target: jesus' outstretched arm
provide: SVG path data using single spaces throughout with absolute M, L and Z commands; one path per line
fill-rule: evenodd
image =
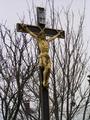
M 60 34 L 60 32 L 57 33 L 57 34 L 52 37 L 51 36 L 48 40 L 48 42 L 50 42 L 57 38 Z

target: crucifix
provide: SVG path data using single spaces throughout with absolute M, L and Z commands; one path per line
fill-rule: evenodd
M 65 32 L 62 30 L 58 30 L 47 28 L 45 26 L 45 9 L 40 7 L 37 7 L 37 26 L 29 25 L 21 23 L 22 24 L 18 23 L 17 24 L 17 31 L 19 32 L 23 32 L 28 33 L 33 37 L 34 37 L 38 44 L 39 51 L 39 55 L 38 57 L 39 61 L 40 75 L 40 82 L 41 90 L 40 88 L 41 96 L 41 106 L 42 120 L 49 120 L 49 106 L 48 91 L 48 82 L 50 74 L 51 68 L 51 61 L 48 53 L 49 49 L 49 42 L 50 42 L 57 38 L 57 37 L 59 38 L 63 38 L 61 39 L 65 38 Z M 48 40 L 47 38 L 46 40 L 46 36 L 49 36 Z

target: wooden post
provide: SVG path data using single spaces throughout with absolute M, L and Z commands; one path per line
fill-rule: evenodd
M 40 78 L 39 76 L 40 80 L 40 90 L 41 88 L 40 92 L 41 96 L 40 95 L 41 99 L 40 97 L 41 101 L 41 115 L 42 117 L 41 116 L 42 120 L 50 120 L 49 117 L 49 100 L 48 89 L 44 87 L 43 86 L 42 82 L 43 84 L 43 74 L 44 68 L 43 67 L 39 67 L 40 71 Z M 42 29 L 46 28 L 45 27 L 45 9 L 43 8 L 37 7 L 37 25 Z
M 41 99 L 40 97 L 41 101 L 41 116 L 42 120 L 50 120 L 49 117 L 49 97 L 48 88 L 43 87 L 43 83 L 42 85 L 43 81 L 43 68 L 40 67 L 40 93 Z

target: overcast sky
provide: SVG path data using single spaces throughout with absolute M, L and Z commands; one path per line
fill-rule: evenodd
M 20 17 L 27 13 L 27 2 L 25 1 L 28 1 L 30 6 L 32 5 L 32 1 L 35 3 L 35 6 L 42 6 L 46 5 L 44 3 L 45 1 L 49 1 L 47 0 L 0 0 L 0 24 L 3 20 L 3 23 L 6 19 L 9 26 L 12 26 L 17 23 L 19 19 L 18 16 L 19 15 Z M 88 33 L 88 37 L 90 37 L 89 33 L 90 29 L 90 0 L 86 0 L 86 20 L 85 22 L 86 26 L 85 26 Z M 71 7 L 75 12 L 76 13 L 78 11 L 82 11 L 84 6 L 84 0 L 73 0 L 72 5 L 72 7 Z M 65 8 L 70 4 L 72 0 L 54 0 L 55 2 L 55 9 L 56 9 L 60 8 L 59 9 L 63 7 Z
M 27 2 L 25 1 L 29 1 L 28 2 L 30 6 L 32 5 L 32 1 L 34 2 L 35 6 L 35 7 L 40 6 L 41 6 L 45 7 L 45 3 L 44 2 L 49 0 L 1 0 L 0 1 L 0 23 L 4 23 L 5 20 L 7 20 L 7 22 L 8 26 L 12 29 L 15 25 L 17 22 L 21 22 L 18 20 L 20 19 L 18 18 L 23 16 L 23 14 L 27 15 L 27 11 L 28 7 L 27 6 Z M 90 0 L 86 0 L 86 13 L 85 20 L 84 35 L 87 37 L 84 39 L 88 39 L 89 41 L 90 35 L 90 31 L 89 33 L 90 29 Z M 84 7 L 84 0 L 73 0 L 71 8 L 76 14 L 79 11 L 81 11 L 81 13 Z M 55 8 L 57 11 L 59 7 L 60 10 L 62 7 L 67 8 L 70 4 L 72 0 L 54 0 L 55 2 Z

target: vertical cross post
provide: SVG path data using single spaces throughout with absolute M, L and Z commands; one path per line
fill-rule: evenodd
M 39 79 L 40 77 L 40 92 L 41 106 L 41 114 L 42 120 L 50 120 L 49 117 L 49 96 L 48 89 L 44 87 L 43 86 L 42 82 L 43 84 L 43 73 L 44 69 L 41 67 L 39 67 L 40 72 L 39 76 L 40 75 Z M 45 28 L 45 9 L 40 7 L 37 7 L 37 24 L 40 28 L 41 26 L 41 29 Z
M 49 96 L 48 89 L 44 87 L 43 86 L 42 82 L 43 84 L 43 68 L 40 68 L 40 92 L 41 106 L 41 116 L 42 120 L 50 120 L 49 117 Z

